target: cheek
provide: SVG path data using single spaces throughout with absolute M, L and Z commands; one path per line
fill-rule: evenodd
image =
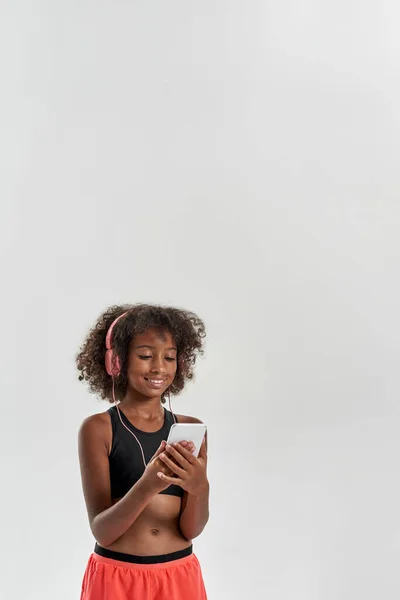
M 145 361 L 142 361 L 133 359 L 129 361 L 128 370 L 128 377 L 130 378 L 141 377 L 147 370 Z
M 145 375 L 137 365 L 133 366 L 133 365 L 128 369 L 127 374 L 127 378 L 130 386 L 131 386 L 137 389 L 142 388 L 145 384 L 144 377 Z

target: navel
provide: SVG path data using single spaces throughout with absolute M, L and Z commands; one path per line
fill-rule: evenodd
M 152 535 L 156 536 L 157 535 L 160 533 L 160 530 L 156 528 L 155 528 L 151 529 L 151 531 Z

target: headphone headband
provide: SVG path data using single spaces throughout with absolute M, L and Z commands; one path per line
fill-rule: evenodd
M 130 311 L 126 311 L 119 316 L 113 321 L 108 330 L 106 336 L 106 340 L 105 344 L 106 346 L 105 365 L 107 373 L 113 377 L 113 378 L 119 376 L 121 369 L 121 365 L 120 360 L 118 356 L 112 349 L 112 334 L 114 327 L 119 320 L 126 315 Z
M 119 320 L 126 315 L 128 311 L 126 311 L 116 318 L 111 324 L 107 332 L 106 339 L 106 349 L 108 350 L 112 349 L 111 342 L 112 330 L 113 332 L 114 327 Z

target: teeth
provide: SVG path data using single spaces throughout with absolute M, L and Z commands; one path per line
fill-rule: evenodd
M 152 383 L 158 384 L 163 383 L 163 380 L 154 380 L 150 379 L 148 380 Z

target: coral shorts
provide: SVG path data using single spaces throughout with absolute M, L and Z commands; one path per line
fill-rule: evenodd
M 185 550 L 165 555 L 150 557 L 138 557 L 108 550 L 100 547 L 96 544 L 95 550 L 89 558 L 82 584 L 81 600 L 207 600 L 200 564 L 191 547 Z

